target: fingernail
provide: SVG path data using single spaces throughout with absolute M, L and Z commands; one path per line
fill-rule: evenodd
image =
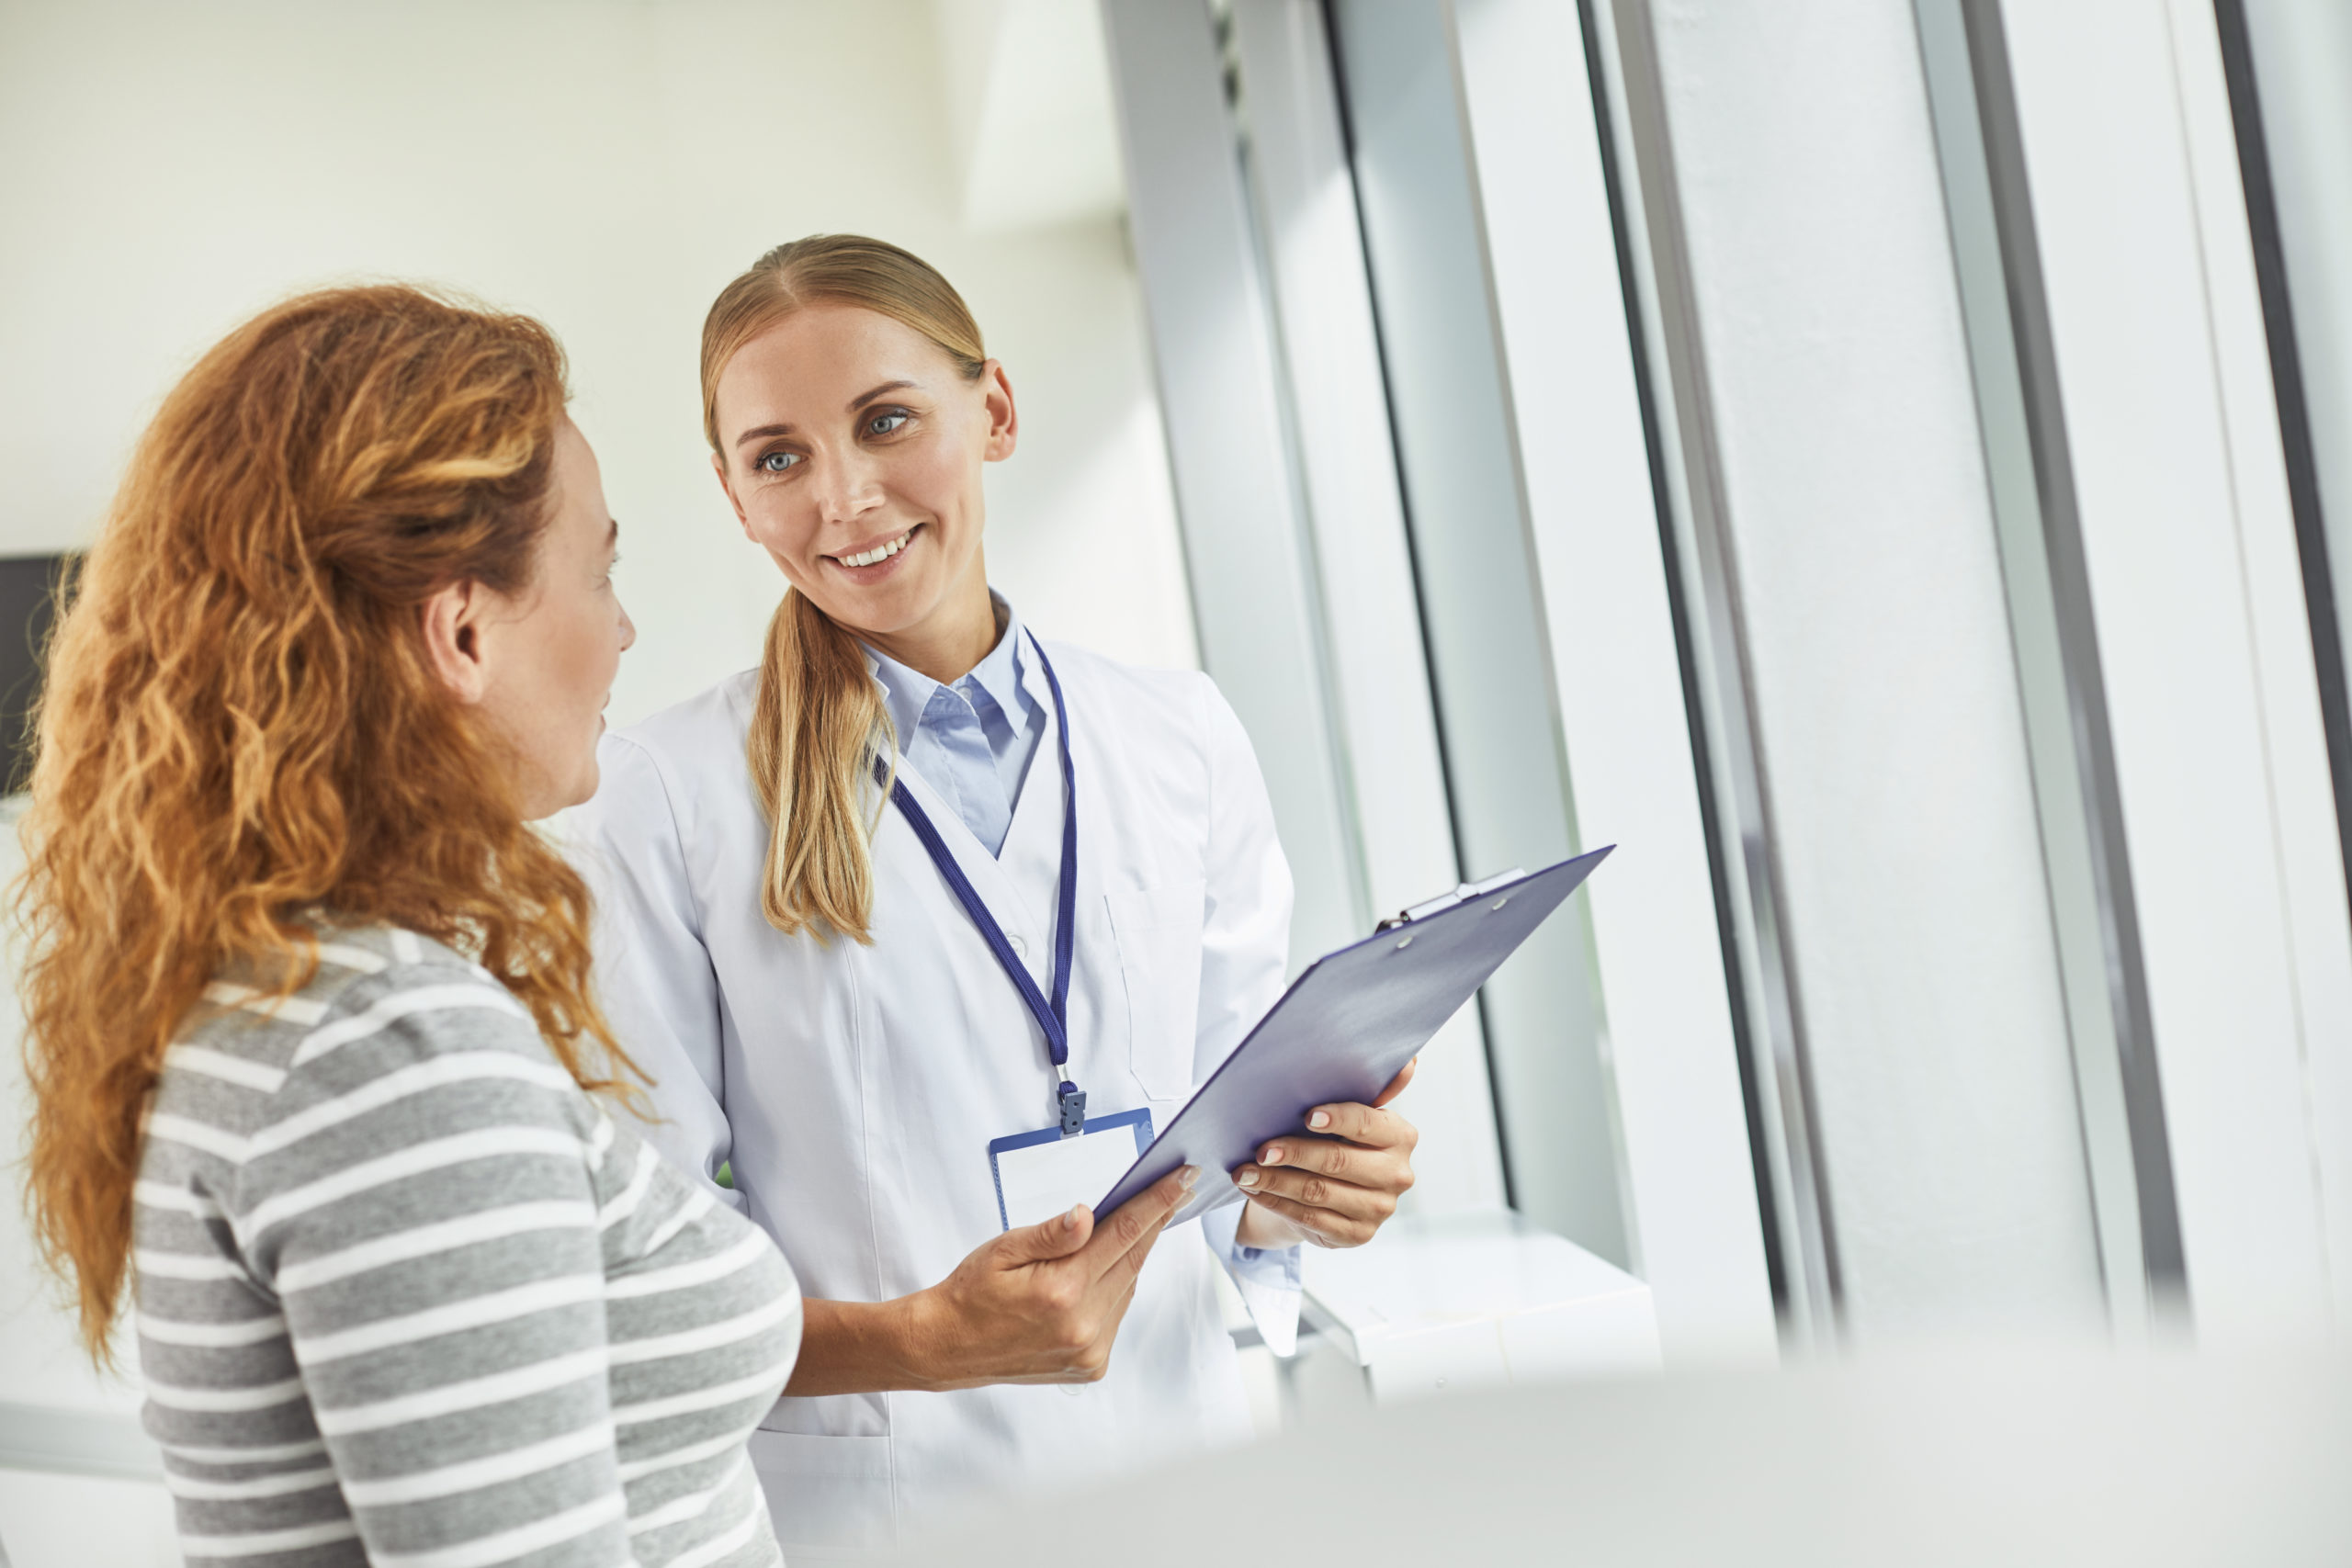
M 1330 1125 L 1331 1118 L 1329 1112 L 1319 1110 L 1310 1113 L 1307 1125 L 1313 1130 L 1321 1130 Z
M 1245 1168 L 1237 1177 L 1237 1184 L 1240 1187 L 1246 1189 L 1255 1188 L 1259 1184 L 1260 1175 L 1256 1169 Z
M 1080 1227 L 1087 1210 L 1085 1204 L 1073 1205 L 1065 1216 L 1064 1221 L 1066 1229 L 1074 1233 Z
M 1280 1163 L 1283 1157 L 1282 1146 L 1277 1145 L 1269 1146 L 1262 1155 L 1261 1163 L 1267 1164 Z
M 1180 1173 L 1181 1185 L 1188 1192 L 1193 1189 L 1198 1181 L 1199 1172 L 1197 1168 L 1187 1166 Z

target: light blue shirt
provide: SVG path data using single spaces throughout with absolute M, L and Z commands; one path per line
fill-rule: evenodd
M 958 818 L 992 856 L 1001 852 L 1026 772 L 1044 732 L 1048 716 L 1023 686 L 1022 626 L 1006 600 L 991 592 L 1001 628 L 996 645 L 970 672 L 944 685 L 868 646 L 866 651 L 907 763 L 953 806 Z

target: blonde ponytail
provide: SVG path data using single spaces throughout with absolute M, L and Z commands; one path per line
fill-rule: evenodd
M 855 639 L 797 590 L 788 590 L 768 627 L 747 752 L 756 794 L 773 827 L 762 882 L 762 909 L 769 923 L 786 934 L 837 932 L 867 943 L 873 894 L 869 839 L 886 795 L 872 787 L 872 759 L 896 757 L 888 716 Z

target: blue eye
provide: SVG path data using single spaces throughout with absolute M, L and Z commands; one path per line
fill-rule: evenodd
M 786 451 L 778 451 L 763 455 L 754 465 L 761 471 L 775 474 L 782 473 L 804 460 L 800 455 Z
M 912 416 L 904 410 L 895 410 L 876 415 L 867 423 L 868 434 L 878 435 L 891 434 L 905 423 Z

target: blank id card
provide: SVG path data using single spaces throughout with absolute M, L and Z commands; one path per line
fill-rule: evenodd
M 1152 1142 L 1150 1113 L 1146 1108 L 1090 1119 L 1080 1136 L 1064 1137 L 1058 1125 L 994 1140 L 988 1145 L 1001 1220 L 1005 1229 L 1039 1224 L 1082 1203 L 1091 1208 L 1106 1196 Z

